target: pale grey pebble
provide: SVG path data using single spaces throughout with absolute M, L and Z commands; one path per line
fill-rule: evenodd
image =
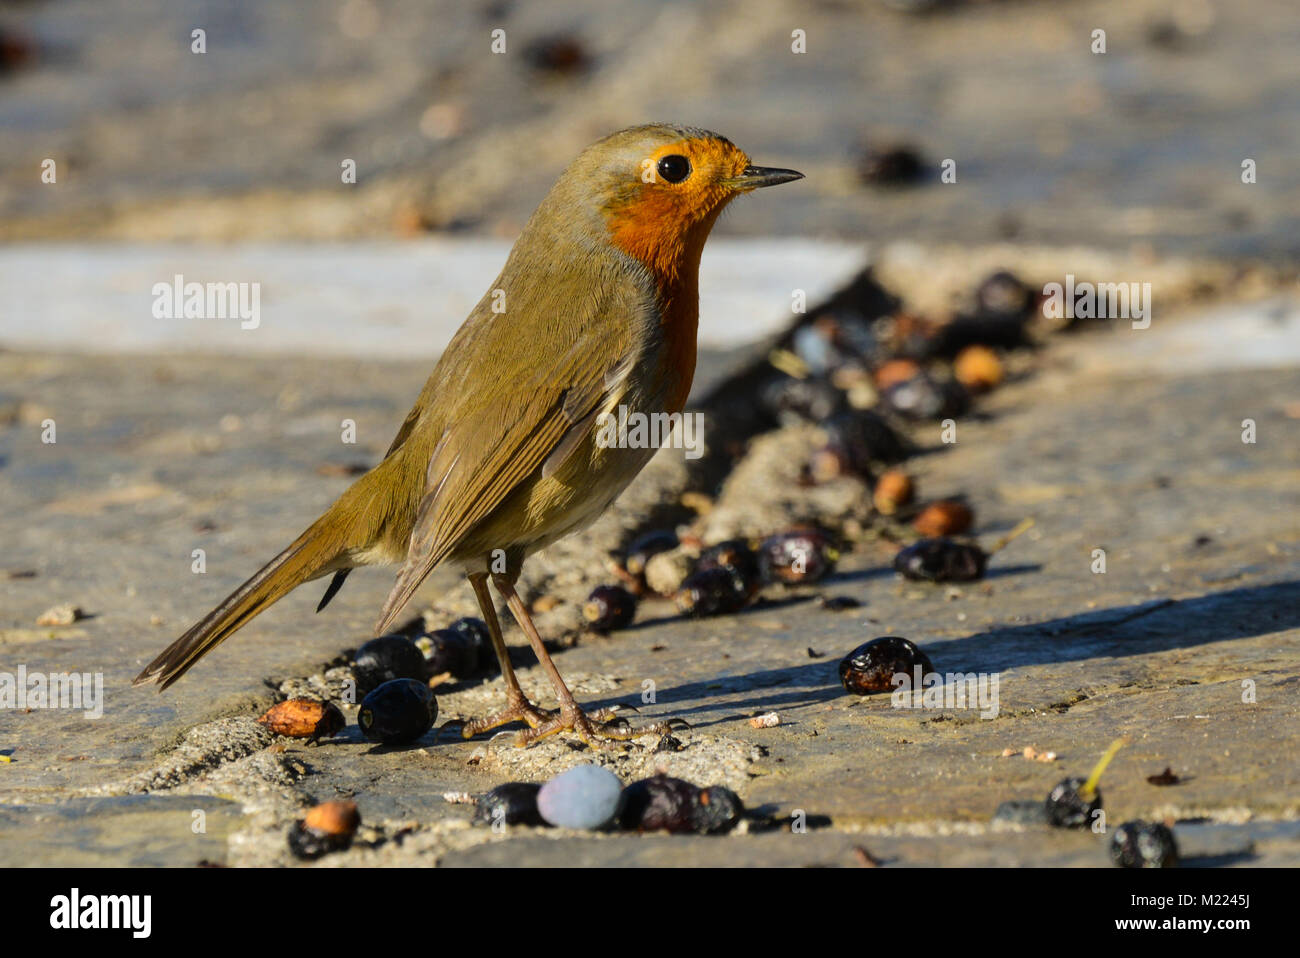
M 538 808 L 543 818 L 553 826 L 580 829 L 598 829 L 610 822 L 618 811 L 623 789 L 621 781 L 615 774 L 600 766 L 587 764 L 574 767 L 556 776 L 543 785 L 537 797 Z

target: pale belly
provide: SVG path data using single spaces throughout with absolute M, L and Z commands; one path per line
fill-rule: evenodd
M 542 479 L 539 472 L 522 484 L 491 514 L 470 532 L 452 555 L 454 561 L 476 563 L 499 549 L 523 557 L 589 525 L 605 512 L 657 452 L 658 448 L 599 448 L 590 439 L 552 476 Z

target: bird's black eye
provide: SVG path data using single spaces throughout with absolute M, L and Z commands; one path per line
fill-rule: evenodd
M 657 166 L 658 173 L 662 178 L 671 183 L 679 183 L 686 179 L 691 173 L 691 166 L 689 160 L 684 156 L 677 154 L 662 157 Z

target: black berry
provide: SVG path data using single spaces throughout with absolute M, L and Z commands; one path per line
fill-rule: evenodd
M 797 584 L 817 581 L 832 571 L 839 557 L 839 552 L 827 534 L 818 529 L 798 529 L 771 536 L 762 543 L 759 552 L 761 574 L 764 581 Z
M 415 645 L 422 652 L 426 665 L 426 674 L 430 676 L 448 673 L 457 678 L 467 678 L 478 670 L 481 658 L 479 645 L 472 634 L 453 628 L 447 628 L 426 634 L 416 640 Z
M 637 599 L 630 591 L 618 586 L 599 586 L 592 591 L 583 607 L 583 614 L 590 629 L 597 632 L 606 633 L 610 631 L 625 628 L 633 621 L 637 606 Z
M 720 785 L 702 789 L 686 781 L 660 774 L 631 784 L 624 789 L 618 820 L 619 826 L 624 829 L 644 832 L 661 830 L 677 834 L 687 833 L 712 834 L 728 831 L 735 825 L 744 807 L 734 792 Z
M 977 545 L 944 538 L 921 539 L 899 551 L 893 561 L 893 568 L 907 579 L 934 582 L 961 581 L 973 581 L 983 577 L 987 568 L 988 554 Z
M 462 634 L 471 639 L 479 650 L 481 662 L 491 659 L 494 653 L 490 630 L 484 620 L 474 617 L 464 617 L 452 622 L 448 629 Z
M 1109 847 L 1110 858 L 1117 866 L 1127 868 L 1164 868 L 1177 866 L 1178 860 L 1178 851 L 1172 830 L 1163 824 L 1137 820 L 1123 823 L 1112 831 Z
M 914 185 L 924 177 L 924 162 L 918 152 L 910 145 L 898 145 L 872 149 L 865 154 L 860 163 L 858 170 L 859 177 L 865 183 L 877 186 L 894 187 Z
M 1077 828 L 1090 825 L 1094 813 L 1102 807 L 1101 790 L 1094 788 L 1090 796 L 1084 796 L 1080 791 L 1086 780 L 1080 777 L 1070 777 L 1059 782 L 1048 795 L 1045 806 L 1049 821 L 1053 826 Z
M 887 636 L 874 639 L 851 651 L 839 664 L 839 675 L 844 688 L 851 693 L 861 695 L 894 690 L 901 687 L 894 682 L 895 675 L 907 675 L 909 682 L 908 688 L 917 689 L 916 670 L 919 666 L 921 678 L 934 672 L 931 660 L 915 644 L 903 637 Z
M 358 724 L 367 739 L 386 744 L 403 744 L 417 739 L 430 729 L 437 714 L 437 702 L 430 690 L 423 682 L 410 679 L 396 679 L 382 684 L 369 693 L 363 700 L 358 715 Z
M 761 586 L 758 556 L 744 539 L 733 539 L 709 547 L 700 555 L 695 564 L 694 571 L 703 571 L 715 568 L 727 568 L 739 575 L 751 596 Z
M 744 607 L 750 597 L 747 585 L 740 573 L 728 567 L 716 567 L 692 573 L 683 581 L 676 594 L 676 603 L 680 611 L 691 616 L 701 617 L 732 613 Z
M 474 824 L 494 825 L 498 822 L 510 825 L 516 824 L 542 826 L 547 824 L 541 817 L 537 804 L 537 796 L 542 785 L 536 783 L 510 782 L 493 788 L 479 799 L 473 819 Z
M 872 462 L 891 464 L 900 462 L 910 454 L 912 447 L 883 417 L 869 410 L 850 410 L 831 417 L 820 424 L 827 434 L 828 447 L 842 457 L 851 471 L 863 476 L 870 476 Z
M 395 679 L 423 679 L 425 675 L 425 662 L 423 654 L 413 643 L 403 636 L 386 635 L 367 641 L 358 651 L 353 662 L 353 672 L 357 686 L 357 692 L 363 696 L 383 683 Z

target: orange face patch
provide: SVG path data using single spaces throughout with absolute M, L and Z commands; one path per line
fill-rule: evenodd
M 750 161 L 744 152 L 726 141 L 710 138 L 692 138 L 664 145 L 643 160 L 641 180 L 610 202 L 605 211 L 612 243 L 647 266 L 664 286 L 671 286 L 688 276 L 694 276 L 707 235 L 721 210 L 738 192 L 724 182 L 741 174 Z M 669 182 L 660 172 L 661 161 L 671 156 L 684 156 L 690 165 L 690 173 L 678 183 Z

